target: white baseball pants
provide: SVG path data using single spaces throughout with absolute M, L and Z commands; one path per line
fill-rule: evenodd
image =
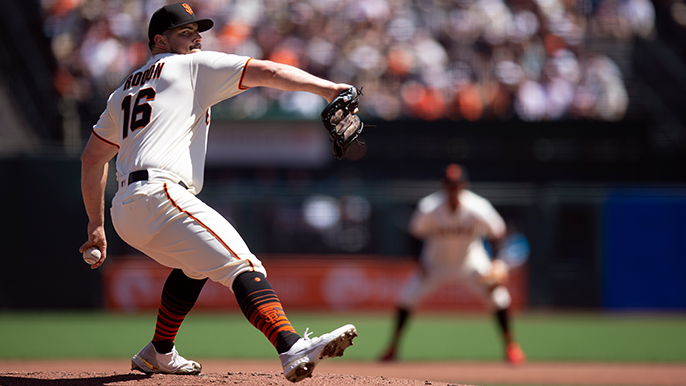
M 235 228 L 221 215 L 172 179 L 157 177 L 151 180 L 135 182 L 131 184 L 119 183 L 119 190 L 112 201 L 111 215 L 115 229 L 123 240 L 164 266 L 182 269 L 187 276 L 194 279 L 203 279 L 207 277 L 232 289 L 233 280 L 241 273 L 249 271 L 262 272 L 266 277 L 266 271 L 261 262 L 250 250 Z

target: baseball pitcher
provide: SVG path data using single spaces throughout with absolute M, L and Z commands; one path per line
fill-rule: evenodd
M 108 99 L 106 108 L 95 125 L 82 155 L 82 193 L 88 217 L 88 241 L 80 247 L 81 252 L 96 245 L 103 257 L 91 267 L 98 268 L 107 258 L 107 243 L 104 228 L 104 193 L 109 161 L 116 155 L 116 174 L 118 189 L 111 203 L 111 216 L 114 227 L 123 240 L 164 266 L 173 268 L 163 288 L 153 339 L 132 358 L 132 368 L 146 373 L 198 374 L 202 365 L 179 355 L 174 344 L 175 337 L 186 315 L 191 310 L 208 278 L 230 288 L 247 319 L 266 336 L 278 353 L 287 379 L 294 383 L 311 376 L 315 366 L 323 359 L 342 355 L 357 334 L 354 326 L 349 324 L 311 340 L 308 331 L 301 337 L 289 321 L 277 296 L 267 280 L 266 269 L 227 220 L 195 196 L 203 188 L 203 175 L 212 106 L 253 87 L 269 87 L 284 91 L 307 91 L 320 96 L 330 103 L 358 89 L 353 86 L 321 79 L 292 66 L 225 53 L 202 51 L 202 33 L 213 27 L 213 20 L 197 18 L 192 8 L 187 3 L 175 3 L 161 8 L 152 15 L 148 30 L 149 45 L 152 54 L 147 63 L 127 77 Z M 339 131 L 345 136 L 333 145 L 337 157 L 342 158 L 348 146 L 361 133 L 362 125 L 356 115 L 358 95 L 335 105 L 345 111 L 331 114 L 326 127 L 333 139 Z

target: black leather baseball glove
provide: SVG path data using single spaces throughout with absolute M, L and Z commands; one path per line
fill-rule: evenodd
M 363 129 L 364 125 L 357 115 L 358 105 L 359 99 L 362 94 L 361 90 L 352 85 L 349 89 L 341 93 L 331 102 L 326 107 L 321 114 L 321 118 L 324 125 L 328 132 L 333 143 L 333 152 L 337 159 L 342 159 L 354 140 L 359 142 L 358 138 Z

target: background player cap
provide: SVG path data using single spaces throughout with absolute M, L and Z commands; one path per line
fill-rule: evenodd
M 175 3 L 163 7 L 157 10 L 152 16 L 149 24 L 148 33 L 149 41 L 153 42 L 156 35 L 162 33 L 167 30 L 193 23 L 198 23 L 198 32 L 203 32 L 212 28 L 214 24 L 212 20 L 208 19 L 197 19 L 194 12 L 187 3 Z
M 446 168 L 444 177 L 443 181 L 447 184 L 456 184 L 461 182 L 465 182 L 467 180 L 465 171 L 460 165 L 452 163 L 454 164 L 449 164 Z

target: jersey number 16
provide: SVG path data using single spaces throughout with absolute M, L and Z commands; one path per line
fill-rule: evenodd
M 122 136 L 123 139 L 128 136 L 129 129 L 133 132 L 134 130 L 145 127 L 151 121 L 152 107 L 148 102 L 149 102 L 155 99 L 156 93 L 153 88 L 146 88 L 140 90 L 136 96 L 133 108 L 131 105 L 132 96 L 130 95 L 126 96 L 122 101 L 121 107 L 124 117 Z

